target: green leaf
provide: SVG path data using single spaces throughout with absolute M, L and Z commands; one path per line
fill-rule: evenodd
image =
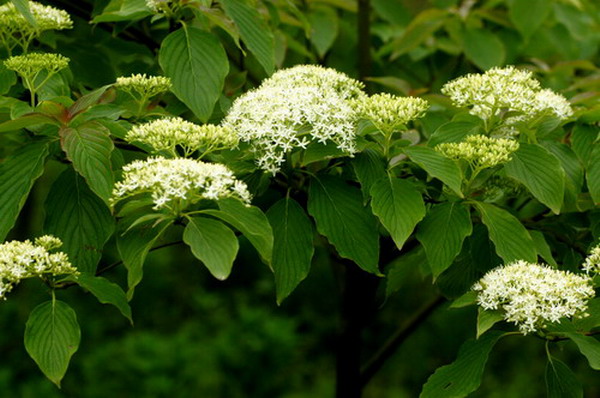
M 596 142 L 593 146 L 590 156 L 587 170 L 586 171 L 586 177 L 588 188 L 593 200 L 596 205 L 600 205 L 600 143 Z
M 425 253 L 422 247 L 418 246 L 418 247 L 394 260 L 392 264 L 386 269 L 386 277 L 385 281 L 386 297 L 390 296 L 394 293 L 400 290 L 414 280 L 413 277 L 420 269 L 423 263 L 427 263 Z
M 313 239 L 314 235 L 312 224 L 302 207 L 294 200 L 290 198 L 278 200 L 267 212 L 267 216 L 272 226 L 274 235 L 274 242 L 272 266 L 275 277 L 277 303 L 279 304 L 305 279 L 309 272 L 314 251 Z
M 60 123 L 55 119 L 46 115 L 39 113 L 31 113 L 22 116 L 15 119 L 0 123 L 0 133 L 14 131 L 22 129 L 28 127 L 36 125 L 45 124 L 50 124 L 60 126 Z
M 69 118 L 72 118 L 85 111 L 92 106 L 97 104 L 102 101 L 105 96 L 107 91 L 112 85 L 106 85 L 86 94 L 81 97 L 74 103 L 69 107 Z
M 400 251 L 404 244 L 420 220 L 424 217 L 426 212 L 423 200 L 421 195 L 410 181 L 387 176 L 374 183 L 370 191 L 372 198 L 371 205 L 374 213 L 379 219 L 391 236 Z
M 59 237 L 63 242 L 61 250 L 67 253 L 71 262 L 76 266 L 79 271 L 93 273 L 101 257 L 104 245 L 114 231 L 114 220 L 108 208 L 89 188 L 83 179 L 76 174 L 72 169 L 68 169 L 60 175 L 51 188 L 46 201 L 46 216 L 44 228 L 45 232 Z
M 520 147 L 516 152 L 512 154 L 512 159 L 504 167 L 508 176 L 522 183 L 531 192 L 534 197 L 547 206 L 556 214 L 560 212 L 565 190 L 565 173 L 561 166 L 560 161 L 543 147 L 534 144 L 520 143 Z
M 134 21 L 153 14 L 149 8 L 148 8 L 146 0 L 112 0 L 104 9 L 101 14 L 93 18 L 92 23 L 129 21 Z
M 464 294 L 453 301 L 449 307 L 450 308 L 461 308 L 472 305 L 476 304 L 478 295 L 477 292 L 470 290 Z
M 310 214 L 315 220 L 319 233 L 325 236 L 336 249 L 340 256 L 354 261 L 359 267 L 368 272 L 380 275 L 378 267 L 379 249 L 379 237 L 374 216 L 363 205 L 360 191 L 341 180 L 332 176 L 323 175 L 312 179 L 309 187 L 308 210 Z
M 183 238 L 184 242 L 190 247 L 194 256 L 200 260 L 204 264 L 214 277 L 220 280 L 225 280 L 229 275 L 239 248 L 238 240 L 232 230 L 219 221 L 203 217 L 191 217 L 184 231 Z
M 423 387 L 420 398 L 462 398 L 475 391 L 480 386 L 484 368 L 491 350 L 502 335 L 502 332 L 490 332 L 485 334 L 476 340 L 469 340 L 463 344 L 459 351 L 457 359 L 451 364 L 438 368 L 435 373 L 431 376 Z
M 44 141 L 34 141 L 17 150 L 0 164 L 0 241 L 4 241 L 8 233 L 13 227 L 35 181 L 43 174 L 45 161 L 48 155 L 48 143 Z
M 555 358 L 549 358 L 545 371 L 545 379 L 547 390 L 547 398 L 583 398 L 583 390 L 581 385 L 576 376 L 567 365 Z
M 320 58 L 323 58 L 332 46 L 335 41 L 338 34 L 339 25 L 337 12 L 332 7 L 320 7 L 316 6 L 311 8 L 308 14 L 308 18 L 311 28 L 310 39 L 315 47 Z
M 587 359 L 591 368 L 595 370 L 600 370 L 600 342 L 596 339 L 594 337 L 582 335 L 577 333 L 566 333 L 565 335 L 578 346 L 579 350 Z
M 274 70 L 275 59 L 274 38 L 271 30 L 254 5 L 248 3 L 247 0 L 219 0 L 223 7 L 226 13 L 234 22 L 239 29 L 242 40 L 263 67 L 268 75 L 272 74 Z
M 62 147 L 77 172 L 84 177 L 92 191 L 108 204 L 110 198 L 112 194 L 114 182 L 114 177 L 111 162 L 111 154 L 114 148 L 114 144 L 110 137 L 107 129 L 99 123 L 92 122 L 73 128 L 63 128 L 59 131 L 61 138 Z
M 351 161 L 354 170 L 359 182 L 360 182 L 364 198 L 367 199 L 370 195 L 370 190 L 374 183 L 380 179 L 386 177 L 385 164 L 382 158 L 375 150 L 367 149 L 356 155 Z
M 32 311 L 26 324 L 24 340 L 26 349 L 28 353 L 48 379 L 60 387 L 60 383 L 66 372 L 71 357 L 77 351 L 80 341 L 80 330 L 75 313 L 71 307 L 63 302 L 56 300 L 42 303 Z
M 0 95 L 3 95 L 9 92 L 10 88 L 17 82 L 17 78 L 15 72 L 6 68 L 3 63 L 0 63 Z
M 428 141 L 428 146 L 434 147 L 439 144 L 443 143 L 460 142 L 464 140 L 467 136 L 481 133 L 481 125 L 472 122 L 462 121 L 451 121 L 443 124 L 436 129 Z
M 477 331 L 476 336 L 478 338 L 491 328 L 498 322 L 503 320 L 504 316 L 502 312 L 497 310 L 496 311 L 490 310 L 485 310 L 480 307 L 478 309 L 477 327 Z
M 74 281 L 94 295 L 101 304 L 110 304 L 114 306 L 120 311 L 123 316 L 133 323 L 131 309 L 124 291 L 116 284 L 111 282 L 107 279 L 102 277 L 97 277 L 87 273 L 82 273 L 72 280 Z
M 504 63 L 506 55 L 506 51 L 503 43 L 495 34 L 488 30 L 480 28 L 467 28 L 465 32 L 464 43 L 463 42 L 465 56 L 482 70 L 486 70 L 496 66 L 500 66 Z
M 443 156 L 432 148 L 421 146 L 413 146 L 402 149 L 410 159 L 427 172 L 431 176 L 440 180 L 461 197 L 463 197 L 461 190 L 462 180 L 462 174 L 456 162 Z
M 273 232 L 269 221 L 263 212 L 258 208 L 254 206 L 247 206 L 238 200 L 231 198 L 226 198 L 218 201 L 219 210 L 206 210 L 202 212 L 211 215 L 220 219 L 228 223 L 241 232 L 257 250 L 263 259 L 269 264 L 271 263 L 273 248 Z
M 387 47 L 393 50 L 391 58 L 392 60 L 416 48 L 427 40 L 435 32 L 441 27 L 449 15 L 447 10 L 432 8 L 424 11 L 417 15 L 407 27 L 402 36 L 390 43 Z
M 164 232 L 171 224 L 169 223 L 164 223 L 158 226 L 142 225 L 130 230 L 126 233 L 117 235 L 117 247 L 124 265 L 128 272 L 127 280 L 128 284 L 127 299 L 131 300 L 133 296 L 135 287 L 141 282 L 143 275 L 143 265 L 148 254 L 156 242 Z
M 584 166 L 588 166 L 590 158 L 594 145 L 600 134 L 598 130 L 595 126 L 587 125 L 576 125 L 573 129 L 571 136 L 571 147 Z
M 523 260 L 534 263 L 537 262 L 537 253 L 532 238 L 518 219 L 508 212 L 491 204 L 476 202 L 475 205 L 481 215 L 483 222 L 488 229 L 490 238 L 494 244 L 497 254 L 507 263 L 517 260 Z
M 18 11 L 25 19 L 28 23 L 34 27 L 37 27 L 37 23 L 30 9 L 28 0 L 11 0 L 12 3 Z
M 551 9 L 551 2 L 544 0 L 512 0 L 509 4 L 509 15 L 512 22 L 520 33 L 526 39 L 530 38 L 533 33 L 539 28 L 547 17 Z
M 541 258 L 545 260 L 548 264 L 552 266 L 557 267 L 558 265 L 552 255 L 550 246 L 548 244 L 542 232 L 533 230 L 528 230 L 529 233 L 534 243 L 534 247 Z
M 464 239 L 472 233 L 472 225 L 469 210 L 467 207 L 458 202 L 449 202 L 436 205 L 430 209 L 426 217 L 420 224 L 416 236 L 423 246 L 429 263 L 431 268 L 434 279 L 449 267 L 462 248 Z
M 188 27 L 184 25 L 184 27 L 168 35 L 163 41 L 159 53 L 159 62 L 166 75 L 171 79 L 173 85 L 172 92 L 189 107 L 200 120 L 206 122 L 211 115 L 215 104 L 220 97 L 229 68 L 229 64 L 226 53 L 218 39 L 211 34 L 194 27 Z

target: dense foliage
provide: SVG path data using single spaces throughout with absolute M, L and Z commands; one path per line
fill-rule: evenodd
M 12 0 L 0 6 L 0 234 L 0 318 L 8 331 L 1 339 L 0 396 L 215 396 L 242 397 L 331 395 L 335 385 L 337 397 L 381 396 L 463 397 L 467 395 L 577 397 L 599 395 L 600 343 L 595 336 L 600 328 L 600 210 L 600 88 L 600 8 L 592 0 L 429 0 L 102 0 L 37 2 Z M 27 352 L 48 379 L 64 390 L 40 380 L 24 360 Z M 97 302 L 114 306 L 129 322 L 123 322 Z

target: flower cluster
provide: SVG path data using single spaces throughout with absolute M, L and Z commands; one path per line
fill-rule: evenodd
M 0 298 L 5 298 L 6 293 L 10 292 L 14 286 L 24 279 L 32 277 L 42 277 L 48 275 L 54 276 L 70 274 L 77 276 L 78 272 L 70 263 L 67 256 L 64 252 L 51 253 L 51 251 L 60 247 L 63 243 L 59 239 L 53 236 L 46 235 L 35 239 L 33 243 L 29 240 L 23 241 L 12 241 L 0 244 Z
M 123 180 L 116 184 L 113 193 L 112 200 L 113 205 L 120 200 L 137 194 L 150 193 L 156 209 L 166 208 L 177 214 L 188 206 L 197 202 L 202 199 L 216 200 L 228 197 L 234 197 L 246 203 L 250 202 L 251 196 L 245 183 L 236 179 L 232 171 L 222 164 L 213 164 L 185 158 L 168 159 L 161 157 L 154 157 L 143 160 L 135 161 L 123 167 Z
M 449 82 L 442 87 L 442 93 L 449 96 L 455 105 L 459 107 L 470 107 L 470 113 L 486 121 L 495 118 L 505 117 L 500 126 L 500 130 L 510 131 L 518 123 L 531 121 L 542 115 L 553 115 L 562 120 L 568 119 L 573 113 L 570 105 L 564 97 L 548 89 L 541 89 L 539 82 L 532 77 L 532 73 L 509 66 L 505 68 L 493 68 L 482 74 L 469 74 Z
M 136 98 L 140 98 L 147 99 L 171 89 L 171 81 L 168 77 L 160 76 L 148 76 L 145 74 L 134 74 L 128 77 L 118 77 L 114 86 L 123 91 L 128 93 Z
M 259 167 L 275 174 L 284 162 L 286 154 L 296 148 L 306 148 L 308 144 L 315 141 L 322 143 L 332 142 L 345 153 L 350 154 L 356 152 L 355 141 L 357 116 L 350 101 L 363 95 L 361 83 L 335 70 L 309 65 L 302 65 L 276 72 L 272 77 L 264 81 L 257 89 L 248 92 L 235 100 L 223 124 L 237 133 L 241 141 L 250 143 L 250 148 L 257 156 L 257 162 Z
M 31 13 L 36 22 L 35 26 L 31 25 L 10 1 L 0 7 L 0 40 L 10 53 L 15 46 L 20 45 L 26 52 L 29 43 L 43 32 L 49 30 L 60 30 L 72 28 L 73 23 L 69 15 L 66 11 L 43 5 L 36 2 L 28 1 Z
M 511 158 L 511 154 L 519 148 L 518 142 L 512 139 L 498 138 L 493 138 L 482 135 L 471 135 L 466 138 L 464 142 L 456 143 L 445 143 L 437 145 L 435 149 L 448 158 L 467 161 L 473 169 L 478 170 L 493 167 L 499 164 L 508 162 Z
M 590 273 L 600 274 L 600 245 L 598 245 L 592 249 L 588 257 L 586 258 L 582 268 L 585 272 Z
M 4 61 L 4 64 L 7 69 L 15 71 L 24 78 L 29 78 L 34 79 L 36 75 L 43 71 L 46 71 L 50 74 L 54 74 L 67 67 L 69 63 L 70 59 L 59 54 L 47 53 L 32 53 L 24 55 L 13 56 Z
M 392 133 L 398 128 L 408 123 L 409 121 L 414 120 L 423 116 L 428 107 L 427 101 L 416 97 L 399 97 L 384 93 L 360 98 L 353 102 L 354 106 L 359 118 L 370 120 L 377 128 L 386 134 Z
M 485 310 L 503 310 L 505 320 L 516 324 L 521 332 L 525 334 L 541 330 L 549 323 L 558 321 L 564 317 L 570 318 L 580 316 L 585 316 L 588 300 L 594 297 L 595 293 L 590 278 L 551 268 L 545 265 L 533 264 L 521 260 L 491 270 L 478 282 L 471 288 L 478 293 L 477 303 Z
M 146 0 L 146 4 L 151 11 L 155 13 L 164 13 L 169 14 L 173 12 L 173 11 L 181 6 L 181 0 Z
M 127 134 L 125 139 L 130 142 L 139 142 L 148 145 L 156 152 L 167 152 L 174 156 L 177 156 L 177 147 L 182 148 L 184 156 L 188 156 L 199 150 L 203 155 L 215 150 L 230 148 L 235 147 L 238 142 L 238 138 L 229 128 L 220 126 L 210 125 L 206 125 L 200 126 L 182 119 L 173 117 L 175 118 L 166 118 L 153 121 L 133 127 Z

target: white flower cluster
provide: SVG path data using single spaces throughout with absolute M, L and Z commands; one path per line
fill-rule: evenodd
M 250 143 L 250 148 L 257 156 L 257 162 L 259 167 L 274 174 L 278 171 L 285 160 L 286 154 L 296 148 L 306 148 L 308 144 L 314 141 L 322 143 L 332 142 L 345 153 L 352 154 L 356 151 L 355 140 L 357 115 L 349 101 L 364 95 L 361 83 L 332 69 L 309 65 L 302 65 L 276 72 L 272 77 L 264 81 L 257 89 L 247 92 L 235 100 L 222 124 L 237 133 L 241 141 Z
M 0 244 L 0 298 L 5 298 L 6 293 L 10 292 L 14 286 L 24 279 L 32 277 L 41 277 L 47 275 L 55 276 L 68 274 L 77 275 L 78 271 L 71 265 L 66 254 L 63 252 L 49 253 L 53 250 L 61 246 L 62 242 L 57 237 L 47 235 L 35 239 L 33 244 L 30 240 L 22 241 L 12 241 Z
M 115 84 L 115 87 L 132 95 L 143 99 L 147 99 L 171 89 L 171 82 L 170 78 L 162 76 L 148 76 L 145 74 L 134 74 L 128 77 L 118 77 Z
M 600 274 L 600 245 L 593 248 L 587 258 L 586 258 L 582 268 L 587 273 L 591 273 Z
M 422 117 L 429 106 L 427 101 L 417 97 L 399 97 L 384 93 L 365 97 L 361 97 L 353 102 L 354 106 L 359 118 L 370 120 L 377 128 L 386 134 L 392 133 L 398 128 L 406 124 L 410 121 Z
M 518 122 L 528 122 L 544 114 L 553 115 L 562 120 L 568 119 L 573 113 L 569 102 L 562 96 L 548 89 L 542 90 L 538 81 L 533 78 L 531 72 L 516 69 L 512 65 L 505 68 L 493 68 L 482 74 L 469 74 L 449 82 L 442 87 L 442 93 L 449 96 L 454 104 L 459 107 L 470 107 L 470 113 L 486 121 L 494 117 L 500 117 L 507 115 L 501 127 L 506 130 L 513 129 Z
M 170 13 L 174 9 L 180 6 L 181 0 L 146 0 L 146 3 L 153 13 Z
M 29 6 L 32 14 L 36 22 L 36 26 L 32 26 L 15 7 L 10 1 L 0 7 L 0 40 L 5 47 L 10 51 L 17 45 L 21 45 L 25 51 L 29 43 L 43 32 L 49 30 L 60 30 L 72 28 L 73 22 L 67 12 L 50 6 L 46 6 L 33 1 L 29 1 Z
M 7 69 L 15 71 L 24 78 L 30 78 L 34 79 L 41 71 L 46 71 L 51 74 L 57 73 L 68 66 L 70 59 L 59 54 L 47 53 L 32 53 L 24 55 L 13 56 L 4 61 L 4 64 Z
M 478 293 L 477 303 L 485 310 L 500 310 L 504 312 L 504 319 L 517 325 L 524 335 L 543 329 L 549 323 L 556 322 L 564 317 L 568 318 L 581 316 L 585 316 L 588 300 L 594 297 L 595 293 L 590 278 L 586 276 L 581 276 L 565 271 L 557 270 L 545 265 L 534 264 L 520 260 L 491 270 L 478 282 L 471 288 Z
M 251 196 L 245 183 L 236 179 L 232 171 L 222 164 L 213 164 L 185 158 L 168 159 L 161 157 L 154 157 L 149 159 L 135 161 L 123 167 L 123 180 L 115 184 L 113 195 L 111 200 L 113 205 L 120 200 L 137 194 L 150 193 L 156 209 L 166 208 L 177 214 L 188 206 L 197 202 L 202 199 L 216 200 L 228 197 L 234 197 L 246 203 L 250 202 Z
M 125 139 L 130 142 L 139 142 L 148 145 L 156 152 L 161 152 L 165 151 L 177 157 L 177 147 L 182 147 L 185 156 L 189 156 L 199 150 L 203 155 L 215 150 L 230 148 L 235 147 L 238 142 L 238 137 L 229 128 L 220 126 L 210 125 L 204 125 L 200 126 L 184 120 L 178 117 L 160 119 L 135 126 L 127 134 Z
M 478 170 L 493 167 L 499 164 L 508 162 L 511 158 L 511 154 L 519 148 L 519 143 L 513 139 L 497 138 L 493 138 L 482 135 L 470 135 L 463 142 L 457 143 L 445 143 L 437 145 L 435 149 L 443 155 L 452 159 L 467 161 L 473 169 Z

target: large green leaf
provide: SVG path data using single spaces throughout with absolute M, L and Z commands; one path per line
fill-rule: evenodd
M 593 148 L 590 154 L 587 171 L 586 172 L 586 178 L 589 191 L 596 205 L 600 205 L 600 141 L 593 144 Z
M 598 138 L 600 134 L 597 127 L 589 125 L 576 125 L 573 129 L 571 135 L 571 147 L 584 166 L 587 166 L 589 162 L 591 153 L 594 147 L 594 143 Z
M 457 194 L 462 197 L 461 187 L 462 181 L 462 174 L 456 162 L 445 157 L 433 149 L 423 146 L 411 146 L 403 149 L 406 155 L 414 162 L 426 171 L 429 175 L 442 181 Z
M 336 10 L 331 7 L 324 6 L 320 7 L 316 6 L 311 8 L 308 14 L 308 19 L 310 23 L 311 29 L 310 39 L 317 51 L 317 52 L 322 59 L 332 46 L 338 34 L 338 20 L 339 18 Z
M 254 206 L 247 206 L 236 199 L 228 198 L 218 200 L 219 210 L 205 210 L 204 213 L 217 217 L 233 226 L 243 234 L 257 250 L 263 259 L 270 265 L 273 249 L 273 232 L 269 221 L 263 212 L 258 208 Z
M 88 187 L 84 180 L 71 169 L 68 169 L 55 181 L 48 195 L 46 203 L 46 216 L 44 228 L 45 232 L 59 237 L 63 242 L 61 250 L 67 253 L 71 262 L 77 267 L 79 271 L 93 273 L 101 257 L 103 247 L 114 231 L 114 220 L 107 207 Z
M 114 145 L 109 135 L 109 131 L 101 124 L 95 122 L 91 122 L 74 128 L 64 128 L 60 129 L 61 143 L 64 151 L 78 173 L 84 177 L 92 191 L 107 203 L 112 193 L 114 182 L 114 177 L 111 162 L 111 154 L 114 148 Z
M 21 210 L 36 179 L 42 175 L 44 168 L 45 161 L 48 155 L 48 143 L 43 141 L 37 141 L 28 144 L 13 153 L 0 164 L 0 241 L 4 241 L 8 233 L 12 228 Z
M 485 310 L 479 306 L 478 310 L 477 325 L 477 330 L 476 337 L 478 338 L 491 328 L 498 322 L 504 320 L 504 314 L 499 310 Z
M 146 0 L 111 0 L 109 4 L 104 9 L 102 13 L 93 18 L 92 23 L 108 22 L 131 21 L 137 20 L 143 18 L 152 14 L 152 13 L 147 4 Z
M 242 40 L 260 63 L 268 74 L 272 74 L 274 70 L 275 58 L 274 37 L 268 25 L 258 12 L 257 8 L 246 0 L 219 0 L 228 16 L 234 21 L 239 30 Z
M 462 248 L 464 239 L 472 233 L 472 225 L 468 207 L 458 202 L 449 202 L 437 205 L 431 208 L 424 220 L 420 224 L 416 236 L 423 246 L 434 277 L 436 278 L 451 265 L 454 259 L 460 252 Z
M 135 287 L 141 282 L 143 275 L 143 265 L 149 252 L 165 230 L 170 226 L 170 222 L 155 226 L 147 223 L 136 227 L 129 230 L 125 233 L 120 232 L 117 236 L 117 247 L 124 265 L 128 273 L 127 279 L 128 283 L 127 297 L 130 301 L 133 296 Z
M 421 195 L 411 182 L 390 176 L 387 176 L 374 183 L 370 191 L 372 198 L 371 205 L 374 213 L 389 232 L 397 247 L 401 249 L 408 238 L 412 233 L 417 224 L 425 215 L 425 206 Z
M 503 64 L 506 56 L 506 51 L 503 43 L 495 34 L 488 30 L 480 28 L 466 28 L 463 45 L 466 57 L 482 70 L 486 70 L 496 66 Z
M 125 317 L 132 323 L 132 313 L 125 293 L 121 287 L 105 278 L 101 277 L 97 277 L 87 273 L 82 273 L 72 280 L 74 281 L 94 295 L 101 304 L 110 304 L 116 307 L 121 313 Z
M 544 0 L 513 0 L 509 2 L 509 16 L 514 25 L 524 38 L 528 39 L 542 24 L 547 17 L 551 9 L 551 2 Z
M 50 116 L 39 113 L 29 113 L 12 120 L 7 121 L 0 124 L 0 132 L 7 132 L 19 130 L 28 127 L 37 125 L 46 124 L 60 125 L 58 121 Z
M 586 332 L 596 328 L 600 327 L 600 297 L 596 297 L 588 302 L 588 308 L 585 312 L 589 314 L 589 316 L 581 318 L 576 318 L 572 321 L 577 330 Z
M 334 176 L 323 175 L 312 179 L 309 189 L 308 211 L 315 220 L 318 232 L 327 237 L 329 241 L 336 249 L 340 256 L 354 261 L 359 267 L 368 272 L 380 274 L 378 267 L 379 249 L 379 237 L 374 217 L 363 204 L 360 191 Z
M 189 27 L 185 26 L 168 35 L 163 41 L 159 53 L 159 62 L 166 75 L 171 78 L 173 86 L 172 90 L 178 98 L 190 108 L 200 120 L 206 122 L 211 115 L 215 104 L 220 97 L 229 68 L 229 64 L 226 53 L 218 39 L 211 34 L 194 27 Z
M 50 380 L 58 386 L 66 372 L 71 357 L 77 351 L 80 341 L 80 330 L 75 313 L 71 307 L 63 302 L 55 300 L 43 303 L 36 307 L 31 313 L 27 322 L 24 339 L 26 350 L 42 371 Z
M 391 58 L 394 59 L 416 48 L 424 42 L 443 25 L 448 16 L 448 11 L 435 8 L 431 8 L 422 12 L 413 19 L 399 38 L 391 42 L 388 46 L 393 52 Z
M 546 149 L 538 145 L 533 144 L 521 143 L 519 148 L 516 152 L 512 154 L 512 159 L 505 166 L 506 174 L 520 182 L 531 192 L 534 197 L 547 206 L 555 213 L 559 213 L 563 200 L 565 188 L 565 173 L 561 166 L 560 161 Z
M 468 121 L 451 121 L 443 124 L 436 129 L 428 141 L 428 145 L 432 147 L 442 143 L 459 142 L 463 141 L 467 136 L 481 133 L 481 126 L 476 123 Z
M 363 196 L 367 199 L 370 195 L 371 188 L 375 182 L 382 178 L 386 177 L 385 164 L 382 158 L 375 150 L 367 149 L 356 155 L 351 162 L 358 180 L 360 183 Z
M 312 257 L 314 253 L 313 239 L 314 235 L 312 224 L 302 207 L 294 200 L 288 197 L 277 202 L 266 212 L 273 228 L 274 240 L 272 267 L 275 275 L 276 294 L 278 305 L 289 295 L 308 274 L 310 270 Z
M 459 352 L 456 360 L 451 364 L 437 369 L 435 373 L 431 376 L 423 387 L 420 398 L 462 398 L 475 391 L 480 386 L 484 368 L 491 350 L 503 333 L 491 331 L 485 334 L 476 340 L 469 340 L 464 343 Z
M 552 255 L 551 249 L 546 240 L 543 233 L 539 231 L 533 230 L 528 230 L 529 233 L 534 243 L 535 248 L 539 256 L 543 259 L 550 265 L 557 267 L 558 265 Z
M 547 398 L 583 398 L 583 389 L 576 376 L 567 365 L 555 358 L 549 358 L 545 371 L 545 379 L 547 390 Z
M 537 261 L 537 252 L 533 240 L 525 228 L 518 219 L 507 211 L 493 205 L 476 201 L 475 205 L 481 215 L 482 220 L 488 229 L 490 238 L 494 244 L 497 253 L 506 263 L 517 260 L 523 260 L 534 263 Z
M 576 344 L 582 354 L 586 357 L 591 368 L 596 370 L 600 370 L 600 342 L 595 338 L 591 336 L 587 336 L 577 333 L 566 333 L 567 337 Z
M 194 256 L 200 260 L 204 264 L 214 277 L 220 280 L 226 279 L 230 273 L 239 248 L 239 243 L 233 231 L 220 221 L 215 220 L 203 217 L 191 217 L 185 229 L 183 236 L 183 240 L 191 249 Z

